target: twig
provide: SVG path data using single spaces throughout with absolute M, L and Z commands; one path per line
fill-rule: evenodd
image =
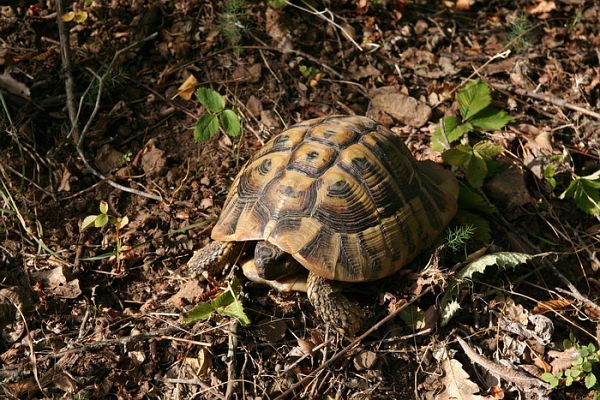
M 63 14 L 62 1 L 57 1 L 57 19 L 59 27 L 59 35 L 62 60 L 66 75 L 65 88 L 67 96 L 67 108 L 69 113 L 71 124 L 71 131 L 75 144 L 76 151 L 86 167 L 93 175 L 106 182 L 110 185 L 120 190 L 158 201 L 162 201 L 162 197 L 154 194 L 142 191 L 126 186 L 120 184 L 108 178 L 91 166 L 82 150 L 84 138 L 100 108 L 100 102 L 102 94 L 104 82 L 111 71 L 114 64 L 120 55 L 129 50 L 145 42 L 153 39 L 157 36 L 156 32 L 115 52 L 113 57 L 102 76 L 88 69 L 97 80 L 99 85 L 94 108 L 83 129 L 79 133 L 78 122 L 79 116 L 83 107 L 83 101 L 91 86 L 91 82 L 84 94 L 80 99 L 77 111 L 75 113 L 75 91 L 72 73 L 70 53 L 70 45 L 62 18 Z
M 511 382 L 522 388 L 528 388 L 537 387 L 545 389 L 550 389 L 550 385 L 536 377 L 515 368 L 504 366 L 489 360 L 475 352 L 462 338 L 458 337 L 456 339 L 469 359 L 473 362 L 481 366 L 493 374 L 498 376 L 506 381 Z
M 236 374 L 236 362 L 235 356 L 238 344 L 238 335 L 239 321 L 235 318 L 230 325 L 229 334 L 229 344 L 227 356 L 227 364 L 228 378 L 225 396 L 225 400 L 230 400 L 232 397 L 234 392 L 236 380 L 235 376 Z
M 64 14 L 64 0 L 58 0 L 56 3 L 57 11 L 56 16 L 58 25 L 60 44 L 60 51 L 62 64 L 64 69 L 65 79 L 65 88 L 67 100 L 66 104 L 71 126 L 72 137 L 75 143 L 79 143 L 79 131 L 77 121 L 77 115 L 75 111 L 75 106 L 76 102 L 75 97 L 75 89 L 71 59 L 71 49 L 69 37 L 66 31 L 66 27 L 62 17 Z
M 315 375 L 320 371 L 328 367 L 355 348 L 367 337 L 376 331 L 389 321 L 393 319 L 403 311 L 407 307 L 415 302 L 431 291 L 433 287 L 429 286 L 423 290 L 420 294 L 414 297 L 409 301 L 382 319 L 358 337 L 351 342 L 348 346 L 344 347 L 341 351 L 334 355 L 328 360 L 310 373 L 305 377 L 293 385 L 287 390 L 275 398 L 274 400 L 282 400 L 284 399 L 299 387 L 303 385 L 308 381 L 314 378 Z
M 566 108 L 575 111 L 579 112 L 586 115 L 600 120 L 600 113 L 598 113 L 565 101 L 565 100 L 538 93 L 532 93 L 522 89 L 518 88 L 512 87 L 508 85 L 493 83 L 489 83 L 494 89 L 510 91 L 519 95 L 547 102 L 556 106 Z

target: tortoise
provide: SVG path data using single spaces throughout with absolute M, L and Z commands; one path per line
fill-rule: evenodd
M 356 116 L 333 116 L 303 121 L 275 136 L 248 161 L 234 180 L 218 220 L 211 233 L 212 242 L 194 253 L 187 266 L 194 277 L 204 271 L 217 271 L 236 259 L 246 244 L 254 245 L 254 258 L 242 268 L 255 274 L 252 278 L 274 283 L 301 267 L 309 272 L 306 282 L 307 296 L 320 318 L 343 334 L 354 335 L 361 326 L 362 313 L 358 305 L 350 301 L 342 292 L 343 282 L 367 282 L 387 277 L 395 273 L 431 244 L 450 222 L 457 210 L 458 185 L 454 174 L 431 161 L 416 161 L 402 140 L 387 128 L 366 117 Z

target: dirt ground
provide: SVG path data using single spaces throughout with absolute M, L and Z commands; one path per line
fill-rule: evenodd
M 466 1 L 351 0 L 337 1 L 185 1 L 93 0 L 66 2 L 60 10 L 54 2 L 0 2 L 0 190 L 1 198 L 0 289 L 0 398 L 315 399 L 596 399 L 599 345 L 600 241 L 600 162 L 600 3 L 586 0 Z M 239 299 L 251 324 L 216 312 L 207 320 L 186 324 L 184 320 L 194 305 L 219 298 L 232 279 L 229 274 L 194 280 L 185 266 L 192 253 L 206 244 L 230 187 L 241 166 L 273 135 L 301 120 L 336 114 L 367 115 L 400 135 L 417 158 L 443 162 L 440 152 L 432 149 L 432 138 L 441 118 L 462 112 L 456 94 L 479 78 L 490 90 L 494 107 L 513 117 L 508 125 L 469 135 L 471 145 L 485 139 L 503 150 L 483 165 L 488 171 L 483 185 L 472 185 L 475 172 L 455 166 L 451 169 L 476 196 L 458 204 L 467 211 L 452 225 L 475 224 L 476 234 L 452 250 L 446 245 L 426 252 L 391 278 L 359 286 L 349 294 L 365 312 L 365 330 L 401 307 L 400 315 L 355 341 L 322 324 L 303 293 L 280 293 L 244 280 Z M 200 86 L 217 90 L 242 120 L 242 136 L 232 138 L 223 131 L 206 141 L 194 141 L 195 123 L 210 112 L 191 93 Z M 463 267 L 487 254 L 493 257 L 465 285 L 453 286 Z M 105 208 L 107 225 L 81 230 L 85 219 Z M 537 255 L 524 263 L 502 262 L 499 252 Z M 451 292 L 457 308 L 445 324 L 444 297 Z M 540 379 L 544 373 L 563 374 L 554 385 Z M 561 195 L 574 182 L 581 182 L 573 198 Z M 193 75 L 197 81 L 188 91 L 181 87 Z M 564 378 L 574 369 L 581 375 Z

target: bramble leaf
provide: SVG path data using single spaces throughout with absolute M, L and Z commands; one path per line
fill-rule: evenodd
M 504 149 L 502 146 L 496 145 L 490 141 L 486 141 L 479 142 L 473 147 L 473 151 L 481 156 L 485 160 L 491 160 L 504 151 Z
M 510 122 L 514 121 L 514 118 L 503 111 L 492 108 L 494 107 L 489 107 L 484 109 L 475 115 L 470 121 L 472 125 L 480 129 L 490 131 L 499 130 L 503 127 Z
M 241 123 L 238 115 L 233 111 L 229 109 L 225 109 L 220 115 L 221 123 L 225 131 L 229 136 L 236 137 L 240 135 L 241 131 Z
M 217 113 L 223 111 L 225 105 L 225 101 L 223 97 L 216 91 L 212 89 L 203 87 L 197 89 L 196 96 L 201 104 L 209 111 L 213 113 Z
M 217 115 L 204 115 L 199 118 L 196 124 L 194 131 L 194 139 L 196 142 L 205 141 L 211 138 L 218 132 L 219 128 L 219 124 Z
M 458 102 L 460 112 L 464 120 L 468 120 L 490 105 L 492 100 L 488 86 L 480 80 L 476 80 L 469 83 L 457 94 L 456 98 Z

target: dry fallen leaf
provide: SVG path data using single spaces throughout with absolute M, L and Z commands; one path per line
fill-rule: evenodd
M 433 400 L 446 400 L 450 399 L 473 400 L 481 400 L 484 398 L 478 394 L 479 390 L 478 385 L 471 381 L 468 373 L 463 368 L 462 364 L 458 360 L 446 358 L 442 362 L 441 367 L 445 375 L 441 378 L 445 387 L 443 391 L 435 396 Z
M 183 83 L 177 90 L 177 95 L 186 100 L 190 100 L 196 89 L 197 85 L 197 79 L 191 74 Z
M 463 11 L 467 11 L 470 10 L 471 6 L 472 6 L 473 2 L 472 0 L 457 0 L 456 4 L 455 5 L 455 9 Z
M 555 9 L 556 9 L 556 5 L 554 1 L 548 1 L 542 0 L 544 1 L 539 2 L 536 6 L 532 7 L 527 10 L 529 14 L 540 14 L 549 12 Z
M 541 301 L 532 309 L 532 313 L 539 314 L 544 313 L 550 311 L 555 311 L 562 310 L 567 308 L 575 302 L 573 300 L 565 299 L 550 299 L 552 300 Z

